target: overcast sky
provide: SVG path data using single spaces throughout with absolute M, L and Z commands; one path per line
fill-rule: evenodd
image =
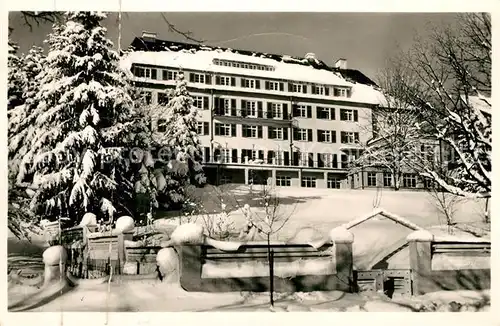
M 303 56 L 309 52 L 315 53 L 318 58 L 331 65 L 340 57 L 347 59 L 348 67 L 360 70 L 371 78 L 376 78 L 377 72 L 385 65 L 386 59 L 397 51 L 398 46 L 404 49 L 410 47 L 416 34 L 426 36 L 429 25 L 454 23 L 455 14 L 437 13 L 330 13 L 326 12 L 312 13 L 242 13 L 174 12 L 162 14 L 179 29 L 192 32 L 194 37 L 205 40 L 205 44 L 210 45 L 296 56 Z M 172 40 L 182 41 L 183 37 L 170 31 L 160 12 L 134 13 L 122 13 L 122 48 L 126 48 L 135 36 L 140 36 L 143 30 L 158 32 L 158 38 Z M 23 24 L 19 13 L 9 13 L 9 25 L 14 29 L 10 38 L 19 44 L 22 52 L 26 52 L 32 45 L 43 45 L 43 41 L 51 29 L 50 24 L 34 27 L 32 31 Z M 105 22 L 108 32 L 108 36 L 116 45 L 118 40 L 117 14 L 110 14 Z

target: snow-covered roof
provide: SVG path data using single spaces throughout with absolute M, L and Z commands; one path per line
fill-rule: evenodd
M 128 55 L 128 59 L 131 63 L 140 64 L 146 64 L 190 70 L 197 70 L 218 73 L 250 75 L 257 77 L 288 80 L 340 86 L 352 87 L 354 85 L 334 73 L 323 70 L 319 70 L 310 66 L 292 65 L 282 62 L 277 62 L 271 59 L 243 55 L 234 53 L 210 50 L 212 51 L 199 51 L 195 53 L 185 52 L 170 52 L 166 51 L 158 52 L 149 52 L 141 51 L 133 52 Z M 215 65 L 213 59 L 219 59 L 274 66 L 275 71 L 254 70 Z
M 384 105 L 385 98 L 376 87 L 375 83 L 358 70 L 352 69 L 342 69 L 335 67 L 330 67 L 316 58 L 298 58 L 287 55 L 278 55 L 241 50 L 227 49 L 187 43 L 158 40 L 151 41 L 140 38 L 135 38 L 131 45 L 131 50 L 122 59 L 122 68 L 130 71 L 132 64 L 144 64 L 203 71 L 215 73 L 242 75 L 273 79 L 347 87 L 351 87 L 351 95 L 348 101 L 380 105 Z M 253 69 L 238 68 L 214 64 L 214 59 L 227 60 L 275 67 L 273 71 Z

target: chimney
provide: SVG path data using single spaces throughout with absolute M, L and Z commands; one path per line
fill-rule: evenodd
M 346 69 L 347 69 L 347 60 L 343 58 L 341 58 L 337 60 L 334 65 L 335 68 Z
M 150 32 L 146 31 L 143 31 L 142 34 L 142 38 L 146 41 L 155 42 L 157 37 L 157 33 Z

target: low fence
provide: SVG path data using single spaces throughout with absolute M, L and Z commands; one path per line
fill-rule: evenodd
M 157 268 L 156 258 L 158 251 L 163 248 L 159 246 L 143 246 L 139 247 L 125 247 L 125 263 L 123 273 L 126 274 L 149 274 L 155 272 Z
M 208 245 L 186 245 L 176 248 L 180 257 L 180 284 L 187 291 L 217 292 L 244 291 L 264 292 L 269 290 L 269 268 L 267 248 L 267 244 L 257 244 L 247 243 L 241 245 L 237 251 L 223 251 Z M 304 244 L 271 244 L 274 271 L 273 276 L 274 290 L 278 292 L 285 292 L 331 290 L 352 291 L 352 243 L 328 243 L 319 248 Z
M 417 295 L 435 291 L 446 290 L 476 290 L 489 289 L 491 285 L 491 271 L 490 266 L 491 246 L 491 242 L 487 241 L 483 241 L 431 240 L 432 239 L 418 240 L 413 239 L 409 241 L 410 255 L 410 264 L 413 276 L 413 293 Z

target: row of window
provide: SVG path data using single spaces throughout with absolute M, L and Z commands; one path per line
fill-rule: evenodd
M 261 89 L 273 91 L 286 92 L 297 93 L 319 95 L 347 98 L 351 97 L 351 89 L 347 87 L 313 84 L 309 84 L 292 81 L 282 82 L 284 81 L 272 81 L 253 78 L 228 76 L 224 75 L 215 75 L 215 85 L 246 88 L 259 90 Z M 179 72 L 175 70 L 136 65 L 132 69 L 134 75 L 138 77 L 143 78 L 158 80 L 159 76 L 158 71 L 161 71 L 161 80 L 170 81 L 175 80 Z M 188 72 L 188 82 L 197 84 L 212 84 L 212 74 Z
M 275 70 L 275 66 L 267 65 L 251 63 L 246 62 L 229 60 L 219 59 L 213 59 L 213 64 L 220 66 L 248 69 L 254 70 L 273 71 Z
M 234 98 L 226 98 L 216 97 L 214 100 L 214 114 L 222 116 L 239 116 L 260 118 L 287 119 L 291 117 L 306 118 L 313 118 L 313 109 L 311 105 L 299 104 L 292 105 L 292 113 L 289 117 L 288 110 L 288 103 L 278 102 L 266 102 L 266 106 L 264 110 L 264 102 L 255 100 L 241 99 L 238 101 Z M 315 119 L 330 120 L 336 120 L 336 108 L 321 106 L 316 106 L 315 115 Z M 338 109 L 338 117 L 340 121 L 347 121 L 358 122 L 358 109 Z M 196 96 L 193 97 L 193 105 L 199 109 L 204 110 L 210 109 L 209 96 Z M 165 105 L 168 103 L 168 94 L 161 92 L 157 92 L 157 103 Z M 153 103 L 153 93 L 148 91 L 141 92 L 143 98 L 147 104 Z
M 268 150 L 224 148 L 216 148 L 213 153 L 213 157 L 211 156 L 209 147 L 205 147 L 204 154 L 204 163 L 217 163 L 222 164 L 226 163 L 245 164 L 249 163 L 262 164 L 266 164 L 282 166 L 297 166 L 315 168 L 338 168 L 347 169 L 352 158 L 345 154 L 321 153 L 295 152 L 290 153 L 289 151 L 281 150 Z M 340 155 L 340 161 L 337 159 Z
M 303 176 L 301 179 L 301 187 L 310 188 L 316 188 L 316 177 L 310 176 Z M 336 189 L 340 189 L 341 187 L 342 179 L 334 176 L 329 176 L 327 180 L 327 188 Z M 289 187 L 291 186 L 291 176 L 276 176 L 275 182 L 276 186 Z
M 417 182 L 418 178 L 416 174 L 404 173 L 402 176 L 403 188 L 417 188 Z M 383 175 L 383 187 L 394 187 L 394 179 L 392 173 L 384 172 Z M 378 186 L 377 177 L 377 172 L 367 172 L 367 186 L 372 187 Z
M 257 125 L 253 125 L 241 124 L 241 137 L 249 138 L 264 139 L 264 128 L 267 128 L 267 139 L 284 140 L 289 140 L 289 132 L 287 127 L 277 127 Z M 337 143 L 337 131 L 333 130 L 316 130 L 316 138 L 314 138 L 314 134 L 312 129 L 296 128 L 292 128 L 292 139 L 298 141 L 333 143 Z M 214 135 L 219 136 L 234 137 L 238 137 L 237 128 L 237 124 L 232 124 L 214 123 Z M 340 143 L 345 144 L 352 144 L 359 143 L 359 132 L 340 131 Z M 208 122 L 198 122 L 198 131 L 199 135 L 209 135 L 209 129 Z

